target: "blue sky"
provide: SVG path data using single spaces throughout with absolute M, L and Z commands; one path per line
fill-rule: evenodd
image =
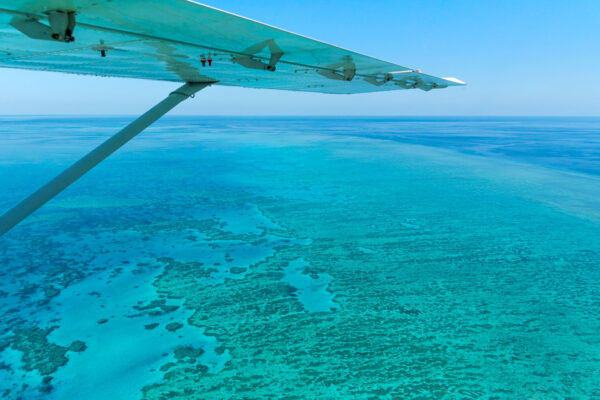
M 481 0 L 448 1 L 352 0 L 277 0 L 212 0 L 204 3 L 333 44 L 440 76 L 455 76 L 469 83 L 467 87 L 425 92 L 417 90 L 347 96 L 338 96 L 235 88 L 211 87 L 180 107 L 173 113 L 196 115 L 600 115 L 600 1 L 514 0 L 495 1 Z M 172 83 L 89 77 L 0 69 L 0 114 L 139 114 L 159 100 L 176 85 Z

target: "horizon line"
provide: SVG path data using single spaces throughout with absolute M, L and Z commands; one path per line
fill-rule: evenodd
M 479 115 L 446 115 L 442 114 L 412 115 L 399 115 L 385 114 L 381 115 L 373 114 L 358 115 L 312 114 L 260 114 L 256 115 L 242 114 L 167 114 L 163 118 L 181 117 L 228 118 L 350 118 L 348 119 L 357 118 L 600 118 L 600 115 L 535 115 L 517 115 L 495 114 Z M 86 114 L 82 113 L 62 114 L 0 114 L 0 118 L 9 117 L 137 117 L 140 115 L 133 113 L 129 114 Z

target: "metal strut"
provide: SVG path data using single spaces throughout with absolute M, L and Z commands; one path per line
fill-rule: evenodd
M 203 82 L 201 83 L 187 83 L 172 93 L 162 101 L 119 132 L 100 145 L 20 203 L 0 217 L 0 237 L 62 191 L 129 141 L 180 103 L 214 82 Z

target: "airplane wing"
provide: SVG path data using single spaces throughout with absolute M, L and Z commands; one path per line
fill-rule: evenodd
M 0 0 L 0 67 L 62 72 L 80 74 L 185 82 L 213 82 L 220 85 L 343 94 L 419 88 L 426 91 L 465 84 L 455 78 L 437 78 L 406 67 L 376 59 L 289 32 L 188 0 Z
M 120 148 L 180 103 L 204 88 L 214 84 L 234 86 L 342 94 L 395 90 L 418 89 L 426 91 L 465 84 L 454 78 L 437 78 L 406 67 L 383 61 L 298 35 L 188 0 L 0 0 L 0 67 L 119 77 L 185 82 L 181 87 L 120 131 L 108 139 L 0 217 L 0 237 L 40 207 Z

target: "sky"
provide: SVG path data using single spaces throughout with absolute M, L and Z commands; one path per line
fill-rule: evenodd
M 579 116 L 600 116 L 600 0 L 502 0 L 409 1 L 399 0 L 251 0 L 205 0 L 206 4 L 329 43 L 438 76 L 453 76 L 467 82 L 469 86 L 426 92 L 417 90 L 343 96 L 212 86 L 178 107 L 172 114 L 191 115 L 312 115 L 459 116 Z M 0 114 L 141 114 L 179 85 L 173 83 L 0 69 Z

